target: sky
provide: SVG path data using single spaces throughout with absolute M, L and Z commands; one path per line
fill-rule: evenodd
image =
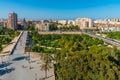
M 8 17 L 8 13 L 14 12 L 18 14 L 19 19 L 25 18 L 28 19 L 38 20 L 41 19 L 73 19 L 85 17 L 95 19 L 113 18 L 120 18 L 120 0 L 0 0 L 0 19 L 2 18 L 7 19 Z

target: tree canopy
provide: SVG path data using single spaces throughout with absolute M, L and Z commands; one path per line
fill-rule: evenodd
M 94 38 L 87 35 L 82 34 L 80 35 L 65 35 L 67 34 L 58 35 L 54 34 L 50 35 L 43 35 L 37 34 L 35 35 L 33 34 L 31 35 L 34 43 L 34 45 L 31 49 L 35 52 L 41 52 L 41 50 L 43 54 L 48 53 L 48 54 L 53 53 L 54 55 L 54 59 L 56 63 L 55 66 L 55 71 L 56 79 L 59 80 L 119 80 L 120 78 L 119 73 L 120 75 L 120 51 L 115 48 L 116 47 L 111 48 L 105 45 L 103 41 L 97 38 Z M 57 49 L 58 48 L 60 49 Z

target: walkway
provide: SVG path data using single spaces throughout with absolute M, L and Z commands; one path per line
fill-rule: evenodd
M 45 75 L 44 71 L 39 70 L 41 69 L 40 65 L 41 67 L 41 62 L 40 60 L 36 61 L 32 61 L 29 63 L 28 59 L 27 61 L 28 55 L 29 54 L 24 54 L 25 47 L 27 36 L 27 31 L 23 32 L 23 33 L 17 44 L 17 45 L 12 55 L 9 56 L 6 61 L 2 64 L 0 62 L 0 80 L 43 80 L 45 79 L 43 79 Z M 52 74 L 51 74 L 53 71 L 53 67 L 48 73 L 48 79 L 45 80 L 55 80 L 54 79 L 54 78 Z M 31 66 L 31 70 L 30 68 Z

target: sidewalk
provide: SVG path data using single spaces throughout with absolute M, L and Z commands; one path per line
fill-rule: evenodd
M 40 58 L 39 53 L 37 56 L 36 54 L 31 52 L 30 57 L 30 62 L 29 59 L 26 58 L 29 57 L 29 54 L 25 53 L 27 54 L 24 54 L 24 48 L 26 45 L 26 39 L 27 35 L 26 37 L 27 33 L 26 35 L 27 32 L 24 32 L 20 38 L 20 41 L 19 38 L 16 37 L 11 43 L 10 45 L 12 46 L 7 46 L 11 49 L 8 49 L 11 51 L 9 52 L 7 53 L 11 54 L 10 52 L 12 52 L 15 54 L 9 56 L 5 56 L 3 59 L 3 62 L 11 63 L 13 64 L 8 65 L 7 68 L 8 69 L 14 68 L 14 70 L 9 73 L 2 74 L 1 72 L 2 77 L 1 75 L 0 78 L 3 80 L 55 80 L 54 71 L 54 66 L 48 71 L 47 75 L 47 79 L 43 79 L 45 78 L 45 71 L 43 70 L 41 70 L 42 60 L 40 60 Z M 14 50 L 13 51 L 11 47 L 14 45 L 15 47 L 16 45 L 16 49 L 13 47 Z M 6 70 L 6 67 L 2 67 L 4 68 L 1 68 L 1 70 Z M 7 48 L 6 46 L 6 49 L 4 50 L 9 51 L 7 50 L 6 50 Z M 21 43 L 23 44 L 21 47 Z M 16 43 L 18 44 L 13 44 Z
M 4 56 L 2 55 L 6 56 L 4 55 L 10 55 L 16 44 L 22 33 L 22 31 L 19 36 L 14 38 L 10 43 L 9 45 L 4 48 L 3 49 L 1 52 L 0 56 Z
M 31 63 L 32 68 L 33 67 L 35 67 L 31 70 L 33 74 L 37 74 L 37 76 L 38 80 L 55 80 L 54 67 L 53 63 L 51 66 L 53 68 L 50 68 L 47 72 L 47 79 L 43 79 L 45 78 L 45 71 L 43 70 L 41 70 L 42 63 L 41 56 L 38 54 L 40 53 L 30 52 L 31 58 L 30 56 Z

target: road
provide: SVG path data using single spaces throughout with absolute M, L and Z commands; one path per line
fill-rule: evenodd
M 116 47 L 118 47 L 116 48 L 120 50 L 120 41 L 113 39 L 107 38 L 100 36 L 94 35 L 89 33 L 83 32 L 83 33 L 92 37 L 95 37 L 103 40 L 105 43 L 110 44 Z
M 26 59 L 27 56 L 28 58 L 28 55 L 26 54 L 24 54 L 25 47 L 27 35 L 27 31 L 25 31 L 19 40 L 17 45 L 12 55 L 10 55 L 6 62 L 2 64 L 0 62 L 0 80 L 37 80 L 37 75 L 40 74 L 36 72 L 40 72 L 37 70 L 41 70 L 39 68 L 40 64 L 39 66 L 36 61 L 36 63 L 30 63 L 34 65 L 33 67 L 37 67 L 36 68 L 32 70 L 33 69 L 28 68 L 30 67 L 30 65 Z

